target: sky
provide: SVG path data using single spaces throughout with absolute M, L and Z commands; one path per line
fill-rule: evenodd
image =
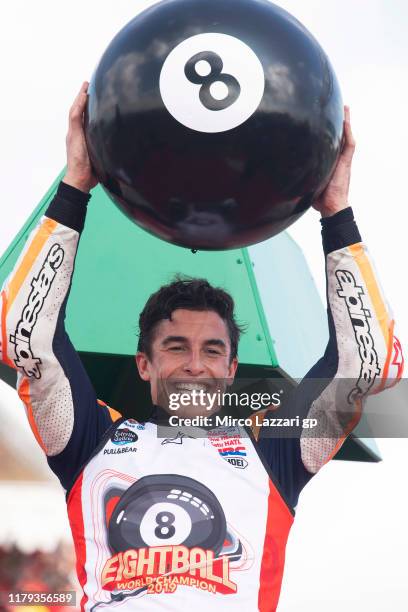
M 330 57 L 342 89 L 344 101 L 351 107 L 353 130 L 357 143 L 351 183 L 350 200 L 364 241 L 372 254 L 384 290 L 395 316 L 402 345 L 408 346 L 408 292 L 406 278 L 408 216 L 406 178 L 408 127 L 406 116 L 408 93 L 408 4 L 403 0 L 282 0 L 279 4 L 293 14 L 314 34 Z M 14 0 L 0 6 L 2 29 L 0 44 L 2 94 L 0 98 L 0 173 L 2 188 L 2 217 L 0 225 L 0 254 L 5 249 L 65 165 L 65 140 L 68 110 L 82 82 L 89 79 L 102 53 L 114 35 L 142 8 L 154 2 L 120 0 L 59 3 L 48 0 Z M 302 494 L 294 527 L 289 541 L 287 563 L 279 612 L 336 612 L 342 610 L 379 612 L 389 608 L 396 612 L 406 609 L 408 598 L 406 554 L 408 538 L 404 517 L 408 496 L 404 487 L 408 445 L 406 440 L 380 440 L 378 444 L 383 457 L 381 464 L 332 462 L 320 472 Z M 318 213 L 310 211 L 289 230 L 303 250 L 318 289 L 324 301 L 324 261 L 322 256 Z M 14 396 L 0 384 L 0 406 L 22 410 Z

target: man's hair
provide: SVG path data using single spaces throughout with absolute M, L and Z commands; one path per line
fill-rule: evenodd
M 139 317 L 139 337 L 137 350 L 145 353 L 150 360 L 152 359 L 152 344 L 156 325 L 163 320 L 171 320 L 173 312 L 177 309 L 184 309 L 196 311 L 214 311 L 223 319 L 227 327 L 231 348 L 230 361 L 237 356 L 238 346 L 240 335 L 244 330 L 244 326 L 238 324 L 234 316 L 234 301 L 230 294 L 220 288 L 214 287 L 205 279 L 177 275 L 171 283 L 161 287 L 158 291 L 151 295 Z

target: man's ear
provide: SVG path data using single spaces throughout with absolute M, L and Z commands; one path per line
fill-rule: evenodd
M 146 381 L 150 381 L 150 363 L 148 358 L 146 354 L 142 352 L 138 352 L 135 357 L 136 365 L 140 376 L 142 380 Z

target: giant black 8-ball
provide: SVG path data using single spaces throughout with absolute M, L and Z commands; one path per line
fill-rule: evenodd
M 167 0 L 154 5 L 136 17 L 117 34 L 104 53 L 91 79 L 85 123 L 87 145 L 96 174 L 112 199 L 131 219 L 151 233 L 174 244 L 197 249 L 227 249 L 259 242 L 285 229 L 306 210 L 327 185 L 340 152 L 343 127 L 343 105 L 337 80 L 328 58 L 314 37 L 290 14 L 267 0 Z

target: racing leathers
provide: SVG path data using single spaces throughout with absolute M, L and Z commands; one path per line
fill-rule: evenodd
M 394 321 L 380 286 L 368 252 L 362 241 L 350 207 L 322 221 L 323 245 L 326 259 L 329 341 L 324 355 L 313 367 L 293 394 L 293 414 L 311 418 L 330 413 L 330 433 L 322 426 L 315 434 L 289 438 L 267 437 L 261 429 L 256 438 L 247 435 L 243 428 L 217 428 L 202 438 L 175 432 L 166 438 L 157 436 L 159 408 L 152 407 L 151 417 L 143 423 L 126 417 L 97 399 L 86 372 L 65 331 L 64 319 L 79 238 L 84 224 L 89 195 L 61 182 L 55 197 L 32 234 L 1 293 L 1 360 L 18 371 L 18 393 L 23 402 L 32 431 L 67 493 L 67 509 L 76 551 L 78 579 L 83 589 L 81 609 L 162 610 L 232 610 L 272 612 L 277 608 L 283 570 L 286 543 L 300 491 L 318 470 L 333 457 L 360 418 L 364 397 L 396 383 L 402 374 L 403 362 L 400 344 L 394 333 Z

